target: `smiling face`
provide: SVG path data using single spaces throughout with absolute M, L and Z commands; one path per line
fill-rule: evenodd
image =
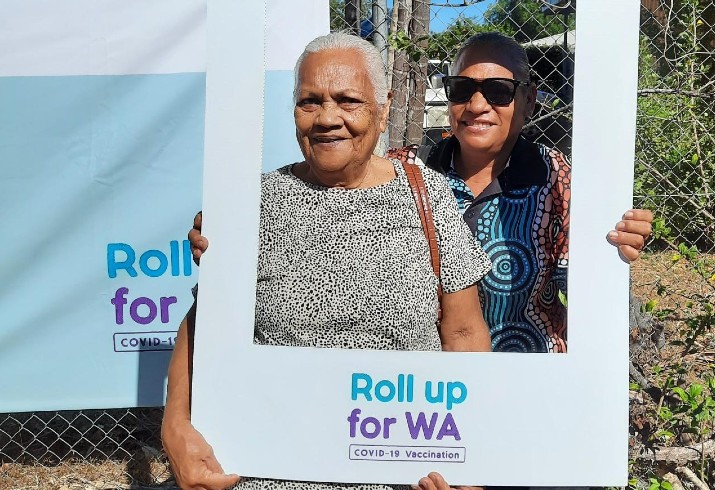
M 491 105 L 478 90 L 469 101 L 462 103 L 449 103 L 449 114 L 451 127 L 454 135 L 459 140 L 462 153 L 466 156 L 477 155 L 493 158 L 504 155 L 508 158 L 525 122 L 533 111 L 536 93 L 535 85 L 518 87 L 513 101 L 507 105 Z M 493 78 L 505 78 L 526 80 L 525 74 L 515 73 L 516 65 L 502 51 L 487 49 L 477 50 L 473 49 L 462 54 L 455 67 L 458 71 L 457 75 L 478 79 Z
M 306 162 L 317 172 L 345 172 L 369 162 L 381 133 L 386 129 L 389 102 L 380 108 L 375 99 L 375 91 L 367 73 L 365 61 L 359 51 L 331 49 L 309 54 L 299 68 L 297 96 L 294 111 L 297 139 Z

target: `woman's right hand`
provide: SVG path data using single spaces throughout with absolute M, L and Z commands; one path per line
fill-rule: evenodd
M 438 472 L 431 472 L 425 477 L 421 479 L 416 486 L 412 486 L 414 490 L 453 490 L 455 489 L 460 490 L 484 490 L 484 487 L 464 486 L 450 486 Z
M 200 211 L 195 215 L 193 227 L 188 233 L 188 237 L 194 262 L 199 265 L 201 257 L 208 247 L 208 240 L 201 235 L 202 217 L 202 212 Z
M 239 475 L 232 474 L 226 475 L 214 455 L 212 448 L 188 420 L 172 422 L 165 420 L 162 426 L 162 441 L 178 486 L 183 490 L 221 490 L 236 484 L 240 479 Z

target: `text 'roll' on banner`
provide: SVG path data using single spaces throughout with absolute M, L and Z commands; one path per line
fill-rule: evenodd
M 125 0 L 70 0 L 55 4 L 40 0 L 0 0 L 0 160 L 3 172 L 0 193 L 10 205 L 1 207 L 0 214 L 14 236 L 0 262 L 4 285 L 0 297 L 0 371 L 13 374 L 0 378 L 0 412 L 157 406 L 164 404 L 167 367 L 178 326 L 193 300 L 191 290 L 199 278 L 185 237 L 194 215 L 201 207 L 205 122 L 206 0 Z M 306 40 L 329 31 L 327 1 L 270 0 L 266 4 L 266 92 L 274 103 L 272 110 L 243 124 L 245 134 L 260 134 L 261 124 L 274 128 L 280 141 L 291 140 L 290 144 L 263 143 L 267 163 L 301 159 L 292 128 L 291 70 Z M 301 14 L 310 19 L 295 25 L 290 40 L 283 34 Z M 241 49 L 232 54 L 241 63 Z

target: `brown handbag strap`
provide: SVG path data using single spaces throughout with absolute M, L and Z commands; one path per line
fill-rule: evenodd
M 438 299 L 440 307 L 437 319 L 441 320 L 442 289 L 441 278 L 441 268 L 439 252 L 439 245 L 437 240 L 433 217 L 427 189 L 420 168 L 416 165 L 401 161 L 404 170 L 414 198 L 424 233 L 428 243 L 433 271 L 437 278 L 438 282 Z

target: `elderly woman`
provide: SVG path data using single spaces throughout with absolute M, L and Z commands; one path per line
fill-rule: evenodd
M 333 34 L 312 40 L 297 63 L 294 112 L 297 138 L 305 160 L 266 174 L 262 180 L 261 216 L 254 342 L 271 345 L 404 350 L 489 351 L 491 342 L 482 315 L 475 285 L 491 267 L 488 259 L 472 238 L 443 176 L 423 167 L 423 174 L 431 205 L 441 267 L 439 278 L 433 271 L 429 248 L 403 163 L 373 155 L 380 134 L 386 127 L 390 101 L 380 55 L 370 43 L 347 34 Z M 169 387 L 161 438 L 181 488 L 220 489 L 237 482 L 237 475 L 224 475 L 209 446 L 190 423 L 189 332 L 193 329 L 194 307 L 181 325 L 169 369 Z M 343 488 L 352 486 L 248 479 L 240 483 L 239 488 Z M 424 488 L 445 489 L 449 486 L 434 472 L 419 482 Z M 442 287 L 441 320 L 437 329 L 439 307 L 438 286 Z M 362 485 L 358 488 L 388 489 L 387 485 Z

